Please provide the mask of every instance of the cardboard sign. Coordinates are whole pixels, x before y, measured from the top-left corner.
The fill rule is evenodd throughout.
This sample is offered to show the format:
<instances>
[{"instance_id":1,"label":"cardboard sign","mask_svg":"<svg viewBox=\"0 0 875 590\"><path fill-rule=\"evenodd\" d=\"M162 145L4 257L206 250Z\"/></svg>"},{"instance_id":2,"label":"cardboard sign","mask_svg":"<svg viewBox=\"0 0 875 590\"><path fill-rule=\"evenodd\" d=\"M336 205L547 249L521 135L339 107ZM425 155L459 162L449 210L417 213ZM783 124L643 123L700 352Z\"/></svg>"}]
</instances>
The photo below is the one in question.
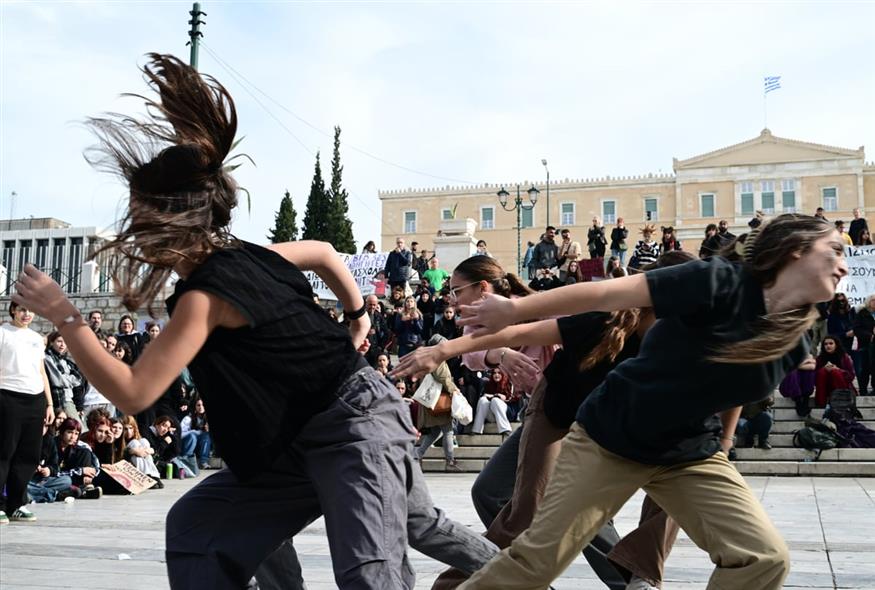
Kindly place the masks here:
<instances>
[{"instance_id":1,"label":"cardboard sign","mask_svg":"<svg viewBox=\"0 0 875 590\"><path fill-rule=\"evenodd\" d=\"M149 476L137 469L134 465L127 461L120 461L113 464L105 464L101 465L101 471L103 472L131 494L136 495L154 486L156 482Z\"/></svg>"}]
</instances>

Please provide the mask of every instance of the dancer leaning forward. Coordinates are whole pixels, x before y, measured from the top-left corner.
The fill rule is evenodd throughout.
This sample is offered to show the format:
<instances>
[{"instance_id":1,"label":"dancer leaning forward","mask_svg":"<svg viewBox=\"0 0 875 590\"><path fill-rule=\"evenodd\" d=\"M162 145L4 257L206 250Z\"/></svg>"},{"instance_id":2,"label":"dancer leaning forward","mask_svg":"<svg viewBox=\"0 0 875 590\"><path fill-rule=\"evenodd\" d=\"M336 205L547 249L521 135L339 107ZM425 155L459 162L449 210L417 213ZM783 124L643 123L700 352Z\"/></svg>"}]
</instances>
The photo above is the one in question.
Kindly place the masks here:
<instances>
[{"instance_id":1,"label":"dancer leaning forward","mask_svg":"<svg viewBox=\"0 0 875 590\"><path fill-rule=\"evenodd\" d=\"M234 142L237 122L232 98L216 80L201 75L172 56L151 54L143 73L160 99L146 101L149 117L142 121L118 115L89 120L102 142L90 161L121 176L131 193L117 238L101 249L112 257L116 288L129 310L151 305L174 271L180 278L166 304L171 317L162 336L131 367L107 354L76 308L50 278L29 264L20 277L12 300L55 323L89 381L126 414L133 415L152 405L187 365L210 409L211 434L228 467L198 484L175 504L167 516L166 557L171 588L244 588L263 558L318 517L324 514L336 583L344 589L409 589L415 580L406 558L407 536L415 534L420 546L471 572L496 552L490 541L447 519L433 506L422 476L412 462L413 429L408 410L390 383L366 364L357 350L371 327L357 285L330 245L318 242L298 242L261 247L234 239L229 230L232 209L237 205L237 186L223 164ZM314 270L340 299L351 321L349 330L332 321L316 304L303 270Z\"/></svg>"},{"instance_id":2,"label":"dancer leaning forward","mask_svg":"<svg viewBox=\"0 0 875 590\"><path fill-rule=\"evenodd\" d=\"M531 297L513 300L489 296L462 309L464 325L481 327L475 334L491 333L517 322L562 314L652 307L658 320L644 338L638 355L619 364L583 403L569 434L565 438L550 481L530 528L459 588L545 589L573 561L581 549L639 488L643 488L711 558L716 567L707 587L715 589L779 589L789 570L789 550L755 495L721 450L719 412L766 397L789 371L806 359L809 347L806 333L817 317L814 303L831 299L841 278L847 274L841 237L832 226L814 217L781 214L734 245L734 256L714 258L609 281L573 285Z\"/></svg>"}]
</instances>

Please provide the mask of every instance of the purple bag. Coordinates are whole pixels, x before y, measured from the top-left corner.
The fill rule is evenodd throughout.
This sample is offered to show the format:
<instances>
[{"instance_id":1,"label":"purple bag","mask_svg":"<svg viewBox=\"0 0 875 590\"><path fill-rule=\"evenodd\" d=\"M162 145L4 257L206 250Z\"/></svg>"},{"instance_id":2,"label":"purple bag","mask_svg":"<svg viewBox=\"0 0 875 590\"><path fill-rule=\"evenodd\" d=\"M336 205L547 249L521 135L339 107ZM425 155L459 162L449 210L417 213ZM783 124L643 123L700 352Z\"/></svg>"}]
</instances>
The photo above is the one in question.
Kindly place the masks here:
<instances>
[{"instance_id":1,"label":"purple bag","mask_svg":"<svg viewBox=\"0 0 875 590\"><path fill-rule=\"evenodd\" d=\"M870 429L854 420L850 420L837 423L837 432L847 440L839 446L847 448L875 448L875 430Z\"/></svg>"}]
</instances>

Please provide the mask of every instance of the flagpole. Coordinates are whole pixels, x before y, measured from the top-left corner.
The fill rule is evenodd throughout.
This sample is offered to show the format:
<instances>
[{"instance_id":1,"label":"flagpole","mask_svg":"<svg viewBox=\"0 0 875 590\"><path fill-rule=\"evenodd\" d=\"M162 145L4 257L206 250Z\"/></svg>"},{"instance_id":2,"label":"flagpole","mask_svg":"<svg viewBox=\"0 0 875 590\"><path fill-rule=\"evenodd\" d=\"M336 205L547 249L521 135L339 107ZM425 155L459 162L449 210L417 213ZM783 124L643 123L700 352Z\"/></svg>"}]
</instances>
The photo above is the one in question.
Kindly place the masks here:
<instances>
[{"instance_id":1,"label":"flagpole","mask_svg":"<svg viewBox=\"0 0 875 590\"><path fill-rule=\"evenodd\" d=\"M764 118L764 129L768 129L767 118L767 93L764 92L763 102Z\"/></svg>"}]
</instances>

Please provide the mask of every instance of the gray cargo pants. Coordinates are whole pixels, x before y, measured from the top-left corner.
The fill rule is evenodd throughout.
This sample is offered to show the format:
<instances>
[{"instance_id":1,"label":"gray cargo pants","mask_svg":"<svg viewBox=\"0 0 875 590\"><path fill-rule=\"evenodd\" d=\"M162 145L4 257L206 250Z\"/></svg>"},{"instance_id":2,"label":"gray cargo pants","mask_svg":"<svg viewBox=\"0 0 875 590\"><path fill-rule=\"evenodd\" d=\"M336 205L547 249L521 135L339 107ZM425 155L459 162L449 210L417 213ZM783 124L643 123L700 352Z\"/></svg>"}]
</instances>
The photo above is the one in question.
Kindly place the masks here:
<instances>
[{"instance_id":1,"label":"gray cargo pants","mask_svg":"<svg viewBox=\"0 0 875 590\"><path fill-rule=\"evenodd\" d=\"M446 517L443 511L434 506L419 464L414 464L411 474L411 487L407 499L407 532L408 542L411 547L436 560L471 574L478 570L499 552L498 547L483 536L475 533L469 528ZM300 565L293 543L289 540L281 545L274 553L259 566L256 574L259 590L301 590L305 588Z\"/></svg>"},{"instance_id":2,"label":"gray cargo pants","mask_svg":"<svg viewBox=\"0 0 875 590\"><path fill-rule=\"evenodd\" d=\"M360 590L411 589L415 578L406 558L407 491L413 467L411 458L413 434L408 407L401 401L392 385L369 367L352 375L338 390L336 402L310 420L295 439L291 449L268 470L245 482L226 469L206 479L179 499L168 513L166 527L166 552L169 581L172 589L207 588L244 588L260 563L280 545L324 513L335 578L339 588Z\"/></svg>"}]
</instances>

